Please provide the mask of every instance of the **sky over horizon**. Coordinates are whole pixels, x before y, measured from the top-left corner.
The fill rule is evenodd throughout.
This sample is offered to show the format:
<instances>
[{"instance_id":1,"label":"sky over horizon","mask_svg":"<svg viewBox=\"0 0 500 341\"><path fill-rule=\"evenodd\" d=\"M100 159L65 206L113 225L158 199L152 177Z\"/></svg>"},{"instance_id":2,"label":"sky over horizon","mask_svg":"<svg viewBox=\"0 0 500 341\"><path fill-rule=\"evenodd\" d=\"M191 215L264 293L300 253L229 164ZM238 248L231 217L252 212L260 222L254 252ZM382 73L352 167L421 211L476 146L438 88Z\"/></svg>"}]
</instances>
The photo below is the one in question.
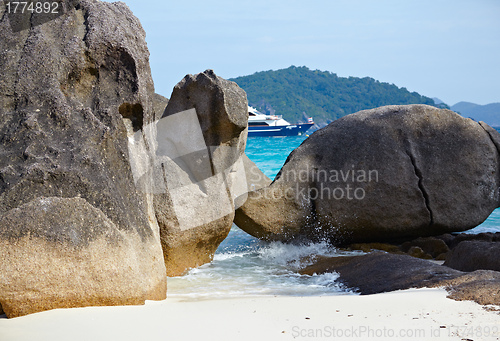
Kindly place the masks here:
<instances>
[{"instance_id":1,"label":"sky over horizon","mask_svg":"<svg viewBox=\"0 0 500 341\"><path fill-rule=\"evenodd\" d=\"M436 97L450 105L463 101L486 104L500 101L500 0L421 0L417 1L383 0L312 0L307 2L294 0L188 1L124 0L141 22L147 34L146 38L151 55L150 61L156 92L169 98L173 87L186 75L212 69L221 77L230 78L252 74L259 71L283 69L293 65L333 72L342 77L371 77L382 82L388 82L429 97Z\"/></svg>"}]
</instances>

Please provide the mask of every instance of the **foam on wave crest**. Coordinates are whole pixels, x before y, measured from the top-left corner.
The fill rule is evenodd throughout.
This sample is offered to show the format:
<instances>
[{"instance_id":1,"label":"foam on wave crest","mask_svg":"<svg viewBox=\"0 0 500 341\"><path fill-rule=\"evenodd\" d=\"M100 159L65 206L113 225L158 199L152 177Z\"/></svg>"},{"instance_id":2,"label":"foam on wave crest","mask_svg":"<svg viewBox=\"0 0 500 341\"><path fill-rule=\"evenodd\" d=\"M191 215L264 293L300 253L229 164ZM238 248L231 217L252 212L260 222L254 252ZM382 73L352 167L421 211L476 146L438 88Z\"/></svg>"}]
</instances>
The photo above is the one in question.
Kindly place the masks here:
<instances>
[{"instance_id":1,"label":"foam on wave crest","mask_svg":"<svg viewBox=\"0 0 500 341\"><path fill-rule=\"evenodd\" d=\"M278 242L266 243L253 238L237 228L233 228L227 240L222 243L217 252L212 263L192 270L186 275L181 277L170 278L168 283L169 297L173 296L196 299L202 298L233 297L248 295L293 295L298 296L321 295L335 295L351 293L337 281L338 274L332 273L310 276L297 274L299 269L312 263L317 256L336 256L342 254L335 248L325 242L300 245L288 244Z\"/></svg>"}]
</instances>

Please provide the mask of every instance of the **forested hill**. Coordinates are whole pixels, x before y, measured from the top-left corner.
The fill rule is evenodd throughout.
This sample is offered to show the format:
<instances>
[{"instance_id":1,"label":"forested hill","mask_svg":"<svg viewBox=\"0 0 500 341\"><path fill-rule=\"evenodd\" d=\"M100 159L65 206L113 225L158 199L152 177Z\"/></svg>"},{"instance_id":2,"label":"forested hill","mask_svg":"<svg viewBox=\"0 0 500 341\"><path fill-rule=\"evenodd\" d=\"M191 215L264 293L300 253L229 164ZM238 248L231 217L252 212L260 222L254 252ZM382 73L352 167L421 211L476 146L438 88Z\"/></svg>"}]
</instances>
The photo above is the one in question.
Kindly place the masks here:
<instances>
[{"instance_id":1,"label":"forested hill","mask_svg":"<svg viewBox=\"0 0 500 341\"><path fill-rule=\"evenodd\" d=\"M410 92L405 88L398 88L395 84L383 83L368 77L363 78L351 77L339 77L334 73L308 69L307 67L298 67L292 66L286 69L258 72L252 75L231 79L247 92L249 104L264 113L282 115L287 120L293 123L300 122L305 122L308 116L312 116L317 123L324 124L346 115L365 109L373 108L385 105L402 104L425 104L434 105L434 100L414 92Z\"/></svg>"}]
</instances>

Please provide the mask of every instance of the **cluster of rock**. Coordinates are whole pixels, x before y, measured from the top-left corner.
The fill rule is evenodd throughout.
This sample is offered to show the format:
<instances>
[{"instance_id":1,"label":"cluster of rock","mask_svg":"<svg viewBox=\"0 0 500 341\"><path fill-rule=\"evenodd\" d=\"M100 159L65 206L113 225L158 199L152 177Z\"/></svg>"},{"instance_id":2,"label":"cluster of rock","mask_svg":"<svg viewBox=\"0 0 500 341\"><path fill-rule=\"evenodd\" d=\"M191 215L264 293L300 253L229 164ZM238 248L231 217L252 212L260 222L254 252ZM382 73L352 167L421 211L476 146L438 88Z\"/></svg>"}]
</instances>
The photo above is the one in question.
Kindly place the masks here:
<instances>
[{"instance_id":1,"label":"cluster of rock","mask_svg":"<svg viewBox=\"0 0 500 341\"><path fill-rule=\"evenodd\" d=\"M233 221L235 201L247 188L236 190L232 176L239 173L234 165L251 162L242 157L246 141L247 102L245 93L234 83L219 78L211 70L195 76L188 76L176 86L170 101L154 93L144 29L124 3L108 3L95 0L65 1L60 4L65 13L47 22L37 24L24 17L26 29L16 30L9 23L9 15L0 15L0 207L0 310L13 317L55 308L100 305L142 304L146 300L165 299L167 275L181 274L188 269L210 261L219 243L225 238ZM195 199L176 202L183 194L193 198L206 197L216 203L223 199L228 203L218 219L183 228L179 222L179 212L196 210ZM202 179L191 179L196 170L185 168L186 157L175 158L161 152L171 143L178 149L190 144L194 138L190 131L182 131L183 122L195 121L205 152L188 158L194 167L201 162L211 170L210 174L201 174ZM180 185L169 180L173 175L165 169L188 175L188 181ZM195 211L194 216L204 216L210 208Z\"/></svg>"},{"instance_id":2,"label":"cluster of rock","mask_svg":"<svg viewBox=\"0 0 500 341\"><path fill-rule=\"evenodd\" d=\"M482 287L487 273L489 277L488 288L494 295L489 295L490 301L484 296L484 288L478 291L473 300L481 300L482 304L500 304L496 295L500 295L500 259L498 255L500 251L500 232L494 233L469 234L465 233L453 235L448 234L432 237L422 237L399 244L393 243L357 243L346 246L342 249L350 251L359 250L370 254L375 252L378 256L359 257L344 257L340 260L322 258L316 263L302 270L305 274L320 273L331 271L339 271L347 285L358 287L362 293L371 293L435 285L447 286L455 293L455 297L461 297L456 293L467 287L468 296L472 297L474 293L472 281L481 280L474 285ZM371 260L362 266L371 266L371 271L356 273L356 282L350 277L355 275L345 269L354 265L350 262L364 262L365 258ZM399 260L404 268L392 267L390 273L386 273L387 261ZM430 260L435 262L411 260L408 256ZM464 279L455 281L446 282L450 277ZM380 281L384 276L388 276L389 281ZM379 271L380 275L373 277L373 273ZM344 267L345 262L349 262L349 266ZM456 285L461 285L461 290L457 289ZM380 251L387 252L383 257ZM375 278L379 279L375 282L370 282ZM467 275L463 272L473 272ZM394 257L389 255L399 255Z\"/></svg>"},{"instance_id":3,"label":"cluster of rock","mask_svg":"<svg viewBox=\"0 0 500 341\"><path fill-rule=\"evenodd\" d=\"M308 275L321 274L334 271L340 275L339 279L345 286L363 294L372 294L413 288L432 287L445 287L450 293L449 297L458 300L471 300L484 305L500 305L500 272L489 270L475 270L471 272L461 271L426 260L417 258L404 254L395 254L376 251L364 255L356 256L328 257L319 257L314 263L300 270L301 274ZM480 265L474 267L481 269Z\"/></svg>"},{"instance_id":4,"label":"cluster of rock","mask_svg":"<svg viewBox=\"0 0 500 341\"><path fill-rule=\"evenodd\" d=\"M499 204L500 168L500 133L482 122L478 123L450 111L423 105L383 107L359 112L340 119L313 134L290 154L285 164L271 185L249 193L247 201L236 212L235 222L241 229L263 240L289 242L326 241L344 248L369 252L364 256L321 257L313 264L302 270L302 274L338 272L342 283L365 294L425 286L447 286L455 299L471 299L483 304L500 304L500 263L497 256L500 249L499 234L460 235L454 236L449 233L468 230L482 223ZM445 261L444 266L424 259Z\"/></svg>"},{"instance_id":5,"label":"cluster of rock","mask_svg":"<svg viewBox=\"0 0 500 341\"><path fill-rule=\"evenodd\" d=\"M453 286L475 291L473 283L497 283L498 273L484 271L466 276L462 271L481 269L498 270L498 243L473 240L457 242L460 237L427 237L467 230L481 223L499 204L500 135L487 125L467 120L452 112L421 105L383 107L350 115L315 133L290 155L273 183L244 154L247 132L247 95L235 84L217 76L210 70L186 77L175 87L170 100L154 93L144 30L124 3L107 3L94 0L66 0L61 3L64 13L40 24L23 16L13 25L1 11L0 30L0 272L0 312L14 317L54 308L134 304L166 298L166 277L184 274L189 269L211 261L218 246L228 234L233 221L245 231L261 239L286 241L326 240L335 244L351 243L352 249L382 249L427 258L444 259L452 269L407 256L375 253L359 257L326 259L302 272L338 271L346 283L368 293L455 280ZM399 244L358 244L390 241L426 237ZM412 280L398 281L411 271Z\"/></svg>"},{"instance_id":6,"label":"cluster of rock","mask_svg":"<svg viewBox=\"0 0 500 341\"><path fill-rule=\"evenodd\" d=\"M342 249L349 251L359 250L365 252L378 251L382 251L394 254L406 254L418 258L441 261L446 261L444 265L463 271L473 271L478 269L482 269L500 271L500 260L496 256L500 250L500 233L489 233L469 234L465 233L461 234L445 234L437 236L427 237L421 237L401 243L384 243L380 242L366 243L355 243L343 246Z\"/></svg>"}]
</instances>

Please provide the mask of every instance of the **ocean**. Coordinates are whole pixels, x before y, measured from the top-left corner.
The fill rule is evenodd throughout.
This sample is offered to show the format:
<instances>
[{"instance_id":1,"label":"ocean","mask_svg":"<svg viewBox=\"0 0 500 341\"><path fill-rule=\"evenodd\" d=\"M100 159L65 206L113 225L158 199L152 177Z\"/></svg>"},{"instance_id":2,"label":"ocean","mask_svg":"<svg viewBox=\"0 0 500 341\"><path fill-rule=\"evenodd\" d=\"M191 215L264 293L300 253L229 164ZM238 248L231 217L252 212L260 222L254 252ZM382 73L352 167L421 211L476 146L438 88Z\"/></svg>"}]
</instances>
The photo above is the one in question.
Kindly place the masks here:
<instances>
[{"instance_id":1,"label":"ocean","mask_svg":"<svg viewBox=\"0 0 500 341\"><path fill-rule=\"evenodd\" d=\"M278 242L269 243L263 242L247 234L234 225L228 236L221 244L215 255L213 262L192 270L183 276L168 279L168 296L191 299L235 297L246 295L293 295L302 296L315 295L344 295L355 294L337 282L338 274L328 274L312 276L304 276L297 274L296 270L305 263L299 264L299 260L305 260L308 256L319 255L332 256L358 253L341 251L325 243L318 243L300 246L285 244ZM305 140L306 136L294 137L258 137L248 138L246 153L269 178L273 179L281 168L290 152L296 148ZM496 209L485 222L467 233L494 232L500 232L500 209Z\"/></svg>"}]
</instances>

